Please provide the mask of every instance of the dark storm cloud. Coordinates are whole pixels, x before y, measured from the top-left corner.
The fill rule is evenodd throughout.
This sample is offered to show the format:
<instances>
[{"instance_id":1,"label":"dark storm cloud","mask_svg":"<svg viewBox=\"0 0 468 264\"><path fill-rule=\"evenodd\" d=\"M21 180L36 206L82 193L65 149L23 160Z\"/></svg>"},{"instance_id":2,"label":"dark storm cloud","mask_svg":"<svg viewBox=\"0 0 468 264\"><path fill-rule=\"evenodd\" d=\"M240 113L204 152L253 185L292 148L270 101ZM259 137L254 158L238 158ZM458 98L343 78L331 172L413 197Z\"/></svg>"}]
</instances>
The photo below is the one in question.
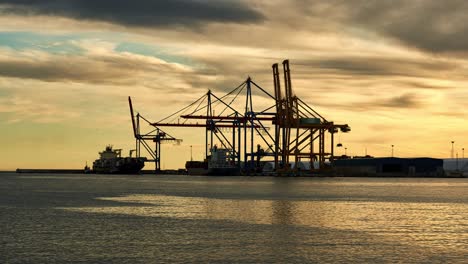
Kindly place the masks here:
<instances>
[{"instance_id":1,"label":"dark storm cloud","mask_svg":"<svg viewBox=\"0 0 468 264\"><path fill-rule=\"evenodd\" d=\"M348 102L343 104L339 103L332 103L328 102L320 103L316 103L316 105L324 106L326 107L342 109L347 111L360 112L377 111L381 110L396 109L419 109L425 107L426 105L423 101L421 96L416 94L410 93L403 94L391 97L357 101L353 102Z\"/></svg>"},{"instance_id":2,"label":"dark storm cloud","mask_svg":"<svg viewBox=\"0 0 468 264\"><path fill-rule=\"evenodd\" d=\"M294 62L297 65L307 66L322 72L331 71L340 74L376 76L392 76L415 77L435 77L437 73L453 71L461 68L456 63L444 60L409 59L381 57L373 57L342 57L320 58L309 60L298 60ZM310 71L309 67L304 70ZM302 73L299 69L298 74Z\"/></svg>"},{"instance_id":3,"label":"dark storm cloud","mask_svg":"<svg viewBox=\"0 0 468 264\"><path fill-rule=\"evenodd\" d=\"M377 100L369 104L372 106L388 108L418 108L422 106L422 104L419 99L418 97L413 94L403 94L403 95L381 100Z\"/></svg>"},{"instance_id":4,"label":"dark storm cloud","mask_svg":"<svg viewBox=\"0 0 468 264\"><path fill-rule=\"evenodd\" d=\"M413 80L412 81L408 80L398 80L400 81L396 81L396 86L409 87L419 89L439 90L445 90L457 88L453 85L433 84L429 84L427 81Z\"/></svg>"},{"instance_id":5,"label":"dark storm cloud","mask_svg":"<svg viewBox=\"0 0 468 264\"><path fill-rule=\"evenodd\" d=\"M326 20L336 22L343 25L349 25L371 31L398 41L409 46L432 52L446 52L463 53L468 51L468 1L462 0L415 0L411 1L403 0L339 0L323 1L313 0L309 2L307 12L314 17L319 16Z\"/></svg>"},{"instance_id":6,"label":"dark storm cloud","mask_svg":"<svg viewBox=\"0 0 468 264\"><path fill-rule=\"evenodd\" d=\"M3 5L2 12L5 13L25 15L42 15L59 16L82 20L103 21L127 26L148 27L159 27L181 25L189 27L197 27L204 23L211 22L234 23L253 23L263 21L263 15L242 2L227 0L218 1L198 0L142 0L138 1L120 0L99 0L95 1L85 0L0 0L0 5Z\"/></svg>"},{"instance_id":7,"label":"dark storm cloud","mask_svg":"<svg viewBox=\"0 0 468 264\"><path fill-rule=\"evenodd\" d=\"M217 83L212 80L212 73L187 67L179 64L169 63L159 59L127 53L108 52L103 54L68 55L40 53L34 54L26 53L9 53L0 51L0 78L36 80L40 86L40 82L59 83L67 84L74 83L120 87L143 87L169 95L194 94L204 94L209 87L213 87ZM192 85L193 80L197 80L201 86L197 87ZM180 102L186 100L182 95Z\"/></svg>"},{"instance_id":8,"label":"dark storm cloud","mask_svg":"<svg viewBox=\"0 0 468 264\"><path fill-rule=\"evenodd\" d=\"M35 61L15 60L0 60L0 76L5 77L28 79L33 79L50 82L84 82L98 84L117 84L123 80L130 78L130 73L134 73L127 68L119 67L109 67L108 63L98 62L90 63L82 59L66 58L57 58L53 60L39 60ZM114 66L125 66L125 63L114 63Z\"/></svg>"},{"instance_id":9,"label":"dark storm cloud","mask_svg":"<svg viewBox=\"0 0 468 264\"><path fill-rule=\"evenodd\" d=\"M175 65L151 59L146 57L123 54L113 53L106 55L69 56L59 55L38 56L34 59L28 57L9 54L5 56L0 56L0 76L9 78L32 79L49 82L71 82L114 85L124 85L135 84L141 79L147 78L156 72L177 80L178 79L189 78L184 76L192 75L192 72L180 68Z\"/></svg>"}]
</instances>

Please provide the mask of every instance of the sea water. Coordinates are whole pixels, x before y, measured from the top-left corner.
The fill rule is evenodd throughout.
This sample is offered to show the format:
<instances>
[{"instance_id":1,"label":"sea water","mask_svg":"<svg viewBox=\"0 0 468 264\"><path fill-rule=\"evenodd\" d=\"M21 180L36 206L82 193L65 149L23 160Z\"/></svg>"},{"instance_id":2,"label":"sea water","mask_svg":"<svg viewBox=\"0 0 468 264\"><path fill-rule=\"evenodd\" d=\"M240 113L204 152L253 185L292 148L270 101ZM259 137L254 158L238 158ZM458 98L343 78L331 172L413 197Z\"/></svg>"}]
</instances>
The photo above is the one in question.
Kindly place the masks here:
<instances>
[{"instance_id":1,"label":"sea water","mask_svg":"<svg viewBox=\"0 0 468 264\"><path fill-rule=\"evenodd\" d=\"M6 173L0 175L0 263L246 263L468 263L468 179L378 178L284 178L262 177L218 177L133 175L27 174Z\"/></svg>"}]
</instances>

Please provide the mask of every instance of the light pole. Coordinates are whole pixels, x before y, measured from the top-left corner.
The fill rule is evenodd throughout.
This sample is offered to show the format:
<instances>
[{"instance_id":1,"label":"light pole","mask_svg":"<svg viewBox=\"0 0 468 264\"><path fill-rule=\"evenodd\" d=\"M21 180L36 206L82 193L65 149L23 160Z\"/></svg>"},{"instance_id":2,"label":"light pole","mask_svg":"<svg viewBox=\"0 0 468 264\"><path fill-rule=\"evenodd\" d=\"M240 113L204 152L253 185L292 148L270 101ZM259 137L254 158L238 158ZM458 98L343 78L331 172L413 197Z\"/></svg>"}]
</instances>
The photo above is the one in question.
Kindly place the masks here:
<instances>
[{"instance_id":1,"label":"light pole","mask_svg":"<svg viewBox=\"0 0 468 264\"><path fill-rule=\"evenodd\" d=\"M451 157L453 160L454 156L454 141L451 141L452 146L451 153Z\"/></svg>"},{"instance_id":2,"label":"light pole","mask_svg":"<svg viewBox=\"0 0 468 264\"><path fill-rule=\"evenodd\" d=\"M391 145L392 148L391 153L391 157L394 157L394 145Z\"/></svg>"},{"instance_id":3,"label":"light pole","mask_svg":"<svg viewBox=\"0 0 468 264\"><path fill-rule=\"evenodd\" d=\"M462 148L462 157L464 160L464 148Z\"/></svg>"},{"instance_id":4,"label":"light pole","mask_svg":"<svg viewBox=\"0 0 468 264\"><path fill-rule=\"evenodd\" d=\"M192 149L192 145L190 145L190 151L191 157L191 161L193 161Z\"/></svg>"},{"instance_id":5,"label":"light pole","mask_svg":"<svg viewBox=\"0 0 468 264\"><path fill-rule=\"evenodd\" d=\"M347 147L345 147L345 156L347 156Z\"/></svg>"}]
</instances>

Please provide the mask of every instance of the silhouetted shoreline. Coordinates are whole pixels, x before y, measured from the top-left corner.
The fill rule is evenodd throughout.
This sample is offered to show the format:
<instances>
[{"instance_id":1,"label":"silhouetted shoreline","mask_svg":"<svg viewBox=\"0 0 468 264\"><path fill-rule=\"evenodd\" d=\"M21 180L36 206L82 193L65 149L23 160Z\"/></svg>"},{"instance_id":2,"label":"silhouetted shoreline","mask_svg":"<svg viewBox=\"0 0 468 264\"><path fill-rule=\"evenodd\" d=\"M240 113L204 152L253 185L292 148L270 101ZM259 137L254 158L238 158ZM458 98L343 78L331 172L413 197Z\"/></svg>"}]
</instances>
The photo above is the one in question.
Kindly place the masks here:
<instances>
[{"instance_id":1,"label":"silhouetted shoreline","mask_svg":"<svg viewBox=\"0 0 468 264\"><path fill-rule=\"evenodd\" d=\"M82 169L21 169L19 168L15 170L17 171L13 171L11 172L22 173L56 173L67 174L84 173L84 170Z\"/></svg>"}]
</instances>

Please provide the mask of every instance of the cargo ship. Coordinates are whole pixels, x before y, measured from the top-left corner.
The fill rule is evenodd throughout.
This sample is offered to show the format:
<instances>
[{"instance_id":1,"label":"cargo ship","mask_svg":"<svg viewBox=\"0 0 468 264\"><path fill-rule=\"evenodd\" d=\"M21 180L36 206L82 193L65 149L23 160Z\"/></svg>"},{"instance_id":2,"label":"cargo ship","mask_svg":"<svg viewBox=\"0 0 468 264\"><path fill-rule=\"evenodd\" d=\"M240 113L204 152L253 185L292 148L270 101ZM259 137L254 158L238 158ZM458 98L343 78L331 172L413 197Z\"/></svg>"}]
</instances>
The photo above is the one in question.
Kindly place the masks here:
<instances>
[{"instance_id":1,"label":"cargo ship","mask_svg":"<svg viewBox=\"0 0 468 264\"><path fill-rule=\"evenodd\" d=\"M208 163L205 159L205 161L187 161L185 165L186 170L188 175L207 175L208 173Z\"/></svg>"},{"instance_id":2,"label":"cargo ship","mask_svg":"<svg viewBox=\"0 0 468 264\"><path fill-rule=\"evenodd\" d=\"M219 148L215 147L211 149L211 155L204 161L186 161L186 170L189 175L200 175L223 176L240 176L240 168L239 164L236 164L234 157L229 149Z\"/></svg>"},{"instance_id":3,"label":"cargo ship","mask_svg":"<svg viewBox=\"0 0 468 264\"><path fill-rule=\"evenodd\" d=\"M107 145L104 151L99 152L100 158L94 161L92 169L94 173L119 174L135 174L139 173L144 166L144 163L147 159L143 157L131 157L131 155L128 157L121 157L121 149L113 149L112 145Z\"/></svg>"}]
</instances>

